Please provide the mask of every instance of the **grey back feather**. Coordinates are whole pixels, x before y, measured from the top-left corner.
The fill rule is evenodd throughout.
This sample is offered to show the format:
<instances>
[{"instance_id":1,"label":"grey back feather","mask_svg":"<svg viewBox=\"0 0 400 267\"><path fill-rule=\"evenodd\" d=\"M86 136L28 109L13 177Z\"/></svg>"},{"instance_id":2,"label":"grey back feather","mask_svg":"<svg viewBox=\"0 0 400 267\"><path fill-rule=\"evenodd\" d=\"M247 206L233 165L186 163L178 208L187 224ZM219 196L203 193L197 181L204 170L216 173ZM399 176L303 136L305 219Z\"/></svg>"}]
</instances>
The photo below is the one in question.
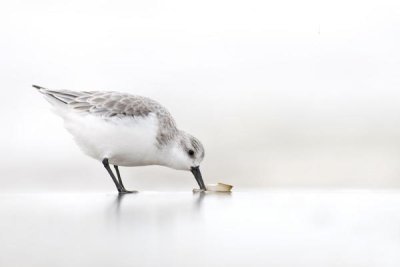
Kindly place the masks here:
<instances>
[{"instance_id":1,"label":"grey back feather","mask_svg":"<svg viewBox=\"0 0 400 267\"><path fill-rule=\"evenodd\" d=\"M159 145L164 145L174 138L178 131L174 120L168 111L161 105L157 102L149 98L124 93L109 91L81 91L59 90L51 90L38 86L33 86L36 88L42 93L52 97L59 101L61 105L66 106L74 111L86 113L101 117L105 119L112 118L141 117L145 117L151 113L153 113L157 116L159 123L157 141Z\"/></svg>"}]
</instances>

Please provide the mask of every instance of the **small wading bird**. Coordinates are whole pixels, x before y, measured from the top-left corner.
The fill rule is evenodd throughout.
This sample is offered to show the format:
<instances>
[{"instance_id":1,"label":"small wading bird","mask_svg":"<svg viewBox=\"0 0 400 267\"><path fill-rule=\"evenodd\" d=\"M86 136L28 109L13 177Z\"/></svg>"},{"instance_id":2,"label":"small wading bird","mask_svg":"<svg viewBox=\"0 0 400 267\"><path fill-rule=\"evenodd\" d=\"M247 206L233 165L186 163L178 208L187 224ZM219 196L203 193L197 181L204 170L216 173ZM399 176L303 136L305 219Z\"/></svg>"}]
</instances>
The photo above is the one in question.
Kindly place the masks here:
<instances>
[{"instance_id":1,"label":"small wading bird","mask_svg":"<svg viewBox=\"0 0 400 267\"><path fill-rule=\"evenodd\" d=\"M204 149L200 141L191 135L178 129L173 118L165 108L155 101L149 98L116 92L53 90L33 85L52 104L56 113L64 119L65 127L73 136L76 142L85 154L102 162L113 181L119 193L132 193L124 188L118 166L135 166L158 165L165 166L179 170L191 170L200 188L206 190L199 167L204 157ZM116 177L110 167L110 164L114 165Z\"/></svg>"}]
</instances>

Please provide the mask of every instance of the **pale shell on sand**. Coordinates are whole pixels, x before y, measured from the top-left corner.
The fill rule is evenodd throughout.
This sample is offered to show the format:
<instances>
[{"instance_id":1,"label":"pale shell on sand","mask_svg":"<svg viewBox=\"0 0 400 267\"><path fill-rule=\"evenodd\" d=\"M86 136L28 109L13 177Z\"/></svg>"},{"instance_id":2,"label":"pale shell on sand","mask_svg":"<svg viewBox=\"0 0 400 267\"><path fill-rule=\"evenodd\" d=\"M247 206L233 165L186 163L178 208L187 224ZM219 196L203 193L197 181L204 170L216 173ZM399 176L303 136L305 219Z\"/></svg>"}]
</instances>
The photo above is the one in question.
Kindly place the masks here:
<instances>
[{"instance_id":1,"label":"pale shell on sand","mask_svg":"<svg viewBox=\"0 0 400 267\"><path fill-rule=\"evenodd\" d=\"M207 184L206 187L207 191L206 189L205 192L231 192L231 191L233 187L232 185L222 183L218 183L216 184ZM193 192L202 192L205 190L197 189L193 189Z\"/></svg>"}]
</instances>

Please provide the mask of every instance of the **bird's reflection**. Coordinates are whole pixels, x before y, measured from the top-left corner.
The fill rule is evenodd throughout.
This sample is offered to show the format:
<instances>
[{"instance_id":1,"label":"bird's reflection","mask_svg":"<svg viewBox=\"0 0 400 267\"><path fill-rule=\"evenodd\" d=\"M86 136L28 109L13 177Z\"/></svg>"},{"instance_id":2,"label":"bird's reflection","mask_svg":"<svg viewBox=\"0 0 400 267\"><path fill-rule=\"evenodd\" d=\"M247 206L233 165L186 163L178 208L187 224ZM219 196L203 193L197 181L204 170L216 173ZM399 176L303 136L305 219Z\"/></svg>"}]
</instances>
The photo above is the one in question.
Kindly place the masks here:
<instances>
[{"instance_id":1,"label":"bird's reflection","mask_svg":"<svg viewBox=\"0 0 400 267\"><path fill-rule=\"evenodd\" d=\"M201 192L195 193L194 191L193 195L195 196L195 202L194 202L196 207L199 209L200 209L203 202L204 198L206 194L205 192Z\"/></svg>"},{"instance_id":2,"label":"bird's reflection","mask_svg":"<svg viewBox=\"0 0 400 267\"><path fill-rule=\"evenodd\" d=\"M123 198L124 198L128 195L126 194L117 194L117 195L114 202L115 209L117 213L117 216L120 212L121 205Z\"/></svg>"},{"instance_id":3,"label":"bird's reflection","mask_svg":"<svg viewBox=\"0 0 400 267\"><path fill-rule=\"evenodd\" d=\"M200 209L204 200L206 197L213 198L226 198L231 196L231 192L208 192L201 191L197 192L193 192L194 200L195 198L195 203L196 207Z\"/></svg>"},{"instance_id":4,"label":"bird's reflection","mask_svg":"<svg viewBox=\"0 0 400 267\"><path fill-rule=\"evenodd\" d=\"M122 225L136 225L157 224L161 227L165 227L166 225L184 221L189 221L196 220L197 222L202 219L202 210L207 199L212 200L229 198L232 194L226 193L193 192L191 199L187 193L157 193L143 192L132 194L119 194L115 196L110 207L107 210L107 217L111 223L118 227Z\"/></svg>"}]
</instances>

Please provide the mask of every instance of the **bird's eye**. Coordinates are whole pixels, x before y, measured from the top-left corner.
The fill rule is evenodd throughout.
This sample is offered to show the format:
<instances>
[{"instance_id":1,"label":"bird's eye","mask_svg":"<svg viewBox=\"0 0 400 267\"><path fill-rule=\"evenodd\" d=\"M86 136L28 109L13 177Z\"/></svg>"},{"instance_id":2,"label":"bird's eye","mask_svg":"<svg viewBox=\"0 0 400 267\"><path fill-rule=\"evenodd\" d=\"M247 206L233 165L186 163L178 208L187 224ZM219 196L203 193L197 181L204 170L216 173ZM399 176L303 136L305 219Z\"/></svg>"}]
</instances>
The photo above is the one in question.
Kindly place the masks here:
<instances>
[{"instance_id":1,"label":"bird's eye","mask_svg":"<svg viewBox=\"0 0 400 267\"><path fill-rule=\"evenodd\" d=\"M194 151L193 150L189 150L188 153L191 157L192 156L194 155Z\"/></svg>"}]
</instances>

